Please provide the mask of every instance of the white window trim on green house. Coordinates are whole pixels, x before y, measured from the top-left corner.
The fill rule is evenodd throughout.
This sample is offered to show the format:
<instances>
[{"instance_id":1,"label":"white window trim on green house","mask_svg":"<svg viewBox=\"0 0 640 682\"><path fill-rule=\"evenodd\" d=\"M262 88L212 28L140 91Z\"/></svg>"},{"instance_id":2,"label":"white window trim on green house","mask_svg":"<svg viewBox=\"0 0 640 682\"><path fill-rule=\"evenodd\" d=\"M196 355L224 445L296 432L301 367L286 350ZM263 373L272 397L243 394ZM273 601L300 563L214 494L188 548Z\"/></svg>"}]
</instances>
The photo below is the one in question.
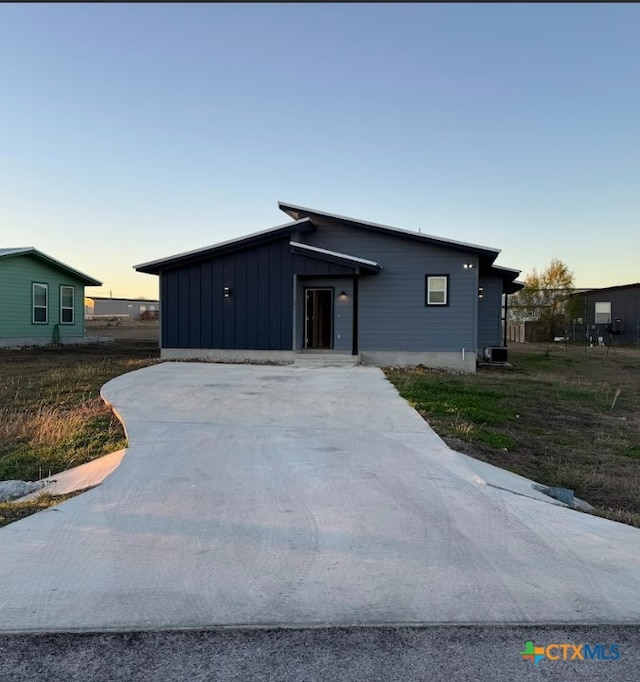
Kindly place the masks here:
<instances>
[{"instance_id":1,"label":"white window trim on green house","mask_svg":"<svg viewBox=\"0 0 640 682\"><path fill-rule=\"evenodd\" d=\"M73 286L65 285L60 285L60 324L71 325L75 324L75 289ZM69 296L69 290L71 299L70 304L65 305L65 296Z\"/></svg>"},{"instance_id":2,"label":"white window trim on green house","mask_svg":"<svg viewBox=\"0 0 640 682\"><path fill-rule=\"evenodd\" d=\"M32 324L41 324L45 325L48 324L48 311L49 297L48 284L44 283L34 282L32 284ZM36 287L42 288L44 291L45 300L44 305L36 303ZM36 319L36 310L40 311L44 310L44 320L40 320Z\"/></svg>"},{"instance_id":3,"label":"white window trim on green house","mask_svg":"<svg viewBox=\"0 0 640 682\"><path fill-rule=\"evenodd\" d=\"M449 284L449 275L441 275L426 275L426 306L448 306L449 304L448 292Z\"/></svg>"}]
</instances>

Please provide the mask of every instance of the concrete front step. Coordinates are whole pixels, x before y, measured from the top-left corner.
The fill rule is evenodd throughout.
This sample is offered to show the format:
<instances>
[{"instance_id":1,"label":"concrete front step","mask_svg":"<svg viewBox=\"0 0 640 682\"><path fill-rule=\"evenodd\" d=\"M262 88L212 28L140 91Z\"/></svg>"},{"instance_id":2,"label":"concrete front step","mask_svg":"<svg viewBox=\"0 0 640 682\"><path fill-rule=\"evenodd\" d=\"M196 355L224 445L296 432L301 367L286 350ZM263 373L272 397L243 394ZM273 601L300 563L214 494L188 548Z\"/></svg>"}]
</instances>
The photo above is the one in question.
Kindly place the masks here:
<instances>
[{"instance_id":1,"label":"concrete front step","mask_svg":"<svg viewBox=\"0 0 640 682\"><path fill-rule=\"evenodd\" d=\"M329 352L321 353L313 353L306 352L296 354L294 362L294 366L315 367L320 367L329 366L333 367L340 366L354 366L360 363L361 360L360 355L354 355L346 353L333 353Z\"/></svg>"}]
</instances>

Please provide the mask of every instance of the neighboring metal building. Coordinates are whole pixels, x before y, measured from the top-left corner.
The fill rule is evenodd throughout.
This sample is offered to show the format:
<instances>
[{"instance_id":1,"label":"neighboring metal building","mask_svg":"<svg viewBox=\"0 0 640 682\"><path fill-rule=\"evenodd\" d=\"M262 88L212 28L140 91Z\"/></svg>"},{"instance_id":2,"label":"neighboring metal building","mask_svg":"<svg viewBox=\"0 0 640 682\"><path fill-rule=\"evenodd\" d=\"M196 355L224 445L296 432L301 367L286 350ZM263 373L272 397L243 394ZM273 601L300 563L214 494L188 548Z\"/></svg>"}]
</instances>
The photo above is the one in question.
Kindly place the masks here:
<instances>
[{"instance_id":1,"label":"neighboring metal building","mask_svg":"<svg viewBox=\"0 0 640 682\"><path fill-rule=\"evenodd\" d=\"M106 297L90 296L85 300L86 307L87 319L93 319L103 317L114 317L127 318L130 320L137 320L143 318L157 318L159 310L159 300L134 299Z\"/></svg>"},{"instance_id":2,"label":"neighboring metal building","mask_svg":"<svg viewBox=\"0 0 640 682\"><path fill-rule=\"evenodd\" d=\"M0 346L15 346L42 345L52 343L79 343L85 341L84 308L84 286L101 286L101 282L31 247L0 248Z\"/></svg>"},{"instance_id":3,"label":"neighboring metal building","mask_svg":"<svg viewBox=\"0 0 640 682\"><path fill-rule=\"evenodd\" d=\"M582 337L587 343L612 342L619 344L640 346L640 283L629 284L589 290L578 295L584 303L584 316L578 320L573 329L574 336L578 340Z\"/></svg>"},{"instance_id":4,"label":"neighboring metal building","mask_svg":"<svg viewBox=\"0 0 640 682\"><path fill-rule=\"evenodd\" d=\"M520 271L494 266L499 250L435 237L283 203L278 206L292 218L293 222L231 241L135 266L136 271L160 275L161 341L163 358L211 357L293 358L296 352L315 350L351 353L372 364L424 365L475 371L477 359L487 347L502 347L504 331L501 320L502 293L512 293L522 287L515 280Z\"/></svg>"}]
</instances>

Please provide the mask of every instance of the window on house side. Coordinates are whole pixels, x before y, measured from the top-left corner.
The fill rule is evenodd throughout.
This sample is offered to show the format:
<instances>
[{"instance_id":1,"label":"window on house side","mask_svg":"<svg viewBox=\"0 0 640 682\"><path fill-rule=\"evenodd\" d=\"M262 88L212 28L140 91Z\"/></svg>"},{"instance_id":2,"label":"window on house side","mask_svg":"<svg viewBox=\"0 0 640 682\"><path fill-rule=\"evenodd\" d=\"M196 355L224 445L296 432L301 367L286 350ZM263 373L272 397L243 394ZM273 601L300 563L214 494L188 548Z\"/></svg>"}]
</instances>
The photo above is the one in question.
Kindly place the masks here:
<instances>
[{"instance_id":1,"label":"window on house side","mask_svg":"<svg viewBox=\"0 0 640 682\"><path fill-rule=\"evenodd\" d=\"M47 324L48 320L48 284L32 283L32 293L33 321L34 324Z\"/></svg>"},{"instance_id":2,"label":"window on house side","mask_svg":"<svg viewBox=\"0 0 640 682\"><path fill-rule=\"evenodd\" d=\"M63 324L74 324L74 287L70 286L60 286L60 322Z\"/></svg>"},{"instance_id":3,"label":"window on house side","mask_svg":"<svg viewBox=\"0 0 640 682\"><path fill-rule=\"evenodd\" d=\"M434 305L447 306L449 302L448 295L448 285L449 275L426 275L426 300L425 305L430 306Z\"/></svg>"},{"instance_id":4,"label":"window on house side","mask_svg":"<svg viewBox=\"0 0 640 682\"><path fill-rule=\"evenodd\" d=\"M595 324L607 324L611 322L611 302L595 302Z\"/></svg>"}]
</instances>

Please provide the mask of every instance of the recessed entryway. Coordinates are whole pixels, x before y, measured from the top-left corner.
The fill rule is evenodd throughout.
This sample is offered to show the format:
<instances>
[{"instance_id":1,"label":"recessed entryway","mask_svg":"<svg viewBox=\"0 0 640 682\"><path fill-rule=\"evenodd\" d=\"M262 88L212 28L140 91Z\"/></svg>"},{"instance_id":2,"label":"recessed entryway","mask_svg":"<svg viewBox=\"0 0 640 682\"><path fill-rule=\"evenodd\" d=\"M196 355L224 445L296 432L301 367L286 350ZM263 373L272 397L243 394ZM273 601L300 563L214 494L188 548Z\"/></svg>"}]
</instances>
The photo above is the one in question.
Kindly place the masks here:
<instances>
[{"instance_id":1,"label":"recessed entryway","mask_svg":"<svg viewBox=\"0 0 640 682\"><path fill-rule=\"evenodd\" d=\"M331 349L333 345L333 304L334 292L333 288L305 288L305 308L304 349Z\"/></svg>"}]
</instances>

